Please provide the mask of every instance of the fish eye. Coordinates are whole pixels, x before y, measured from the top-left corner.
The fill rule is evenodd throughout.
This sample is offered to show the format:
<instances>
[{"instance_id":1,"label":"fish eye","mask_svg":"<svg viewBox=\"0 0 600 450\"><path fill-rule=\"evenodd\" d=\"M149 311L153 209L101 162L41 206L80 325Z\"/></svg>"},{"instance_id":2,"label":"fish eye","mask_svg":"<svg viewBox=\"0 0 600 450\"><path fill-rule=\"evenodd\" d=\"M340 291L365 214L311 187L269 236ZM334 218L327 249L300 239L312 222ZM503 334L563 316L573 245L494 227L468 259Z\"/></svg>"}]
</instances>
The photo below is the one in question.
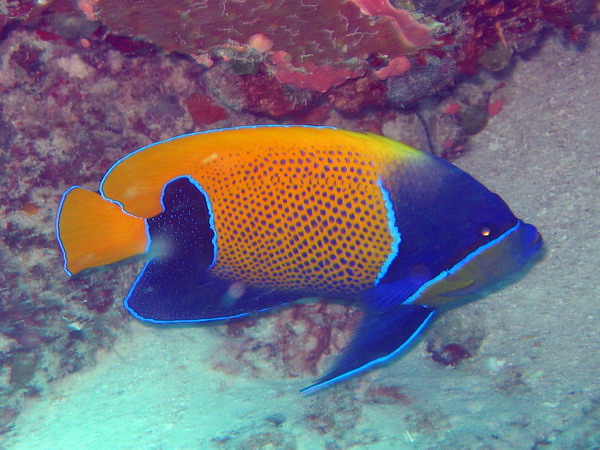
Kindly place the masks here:
<instances>
[{"instance_id":1,"label":"fish eye","mask_svg":"<svg viewBox=\"0 0 600 450\"><path fill-rule=\"evenodd\" d=\"M481 236L484 237L490 237L492 232L490 228L485 226L483 227L481 227L479 231Z\"/></svg>"}]
</instances>

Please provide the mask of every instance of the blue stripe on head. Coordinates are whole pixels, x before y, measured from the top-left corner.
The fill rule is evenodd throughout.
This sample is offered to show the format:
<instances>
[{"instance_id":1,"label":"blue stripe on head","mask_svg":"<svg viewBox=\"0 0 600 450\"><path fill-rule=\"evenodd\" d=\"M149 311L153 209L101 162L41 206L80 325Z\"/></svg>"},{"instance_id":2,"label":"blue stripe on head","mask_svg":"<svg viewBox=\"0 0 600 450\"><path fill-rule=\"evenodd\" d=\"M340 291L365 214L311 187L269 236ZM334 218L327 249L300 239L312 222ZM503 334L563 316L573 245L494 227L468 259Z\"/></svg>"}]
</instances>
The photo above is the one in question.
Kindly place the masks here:
<instances>
[{"instance_id":1,"label":"blue stripe on head","mask_svg":"<svg viewBox=\"0 0 600 450\"><path fill-rule=\"evenodd\" d=\"M403 303L406 304L410 304L414 302L431 286L439 282L445 278L458 272L461 268L486 251L490 248L498 244L502 241L506 239L518 229L523 224L519 219L516 224L495 239L479 247L449 269L442 272L438 275L425 283Z\"/></svg>"},{"instance_id":2,"label":"blue stripe on head","mask_svg":"<svg viewBox=\"0 0 600 450\"><path fill-rule=\"evenodd\" d=\"M451 274L453 274L460 270L463 266L467 264L479 255L483 253L488 249L496 245L505 239L518 229L522 224L522 223L519 219L516 224L495 239L483 245L474 251L469 254L447 271Z\"/></svg>"},{"instance_id":3,"label":"blue stripe on head","mask_svg":"<svg viewBox=\"0 0 600 450\"><path fill-rule=\"evenodd\" d=\"M386 274L390 266L397 256L399 247L401 240L401 234L397 227L397 223L393 204L391 200L390 195L383 185L382 181L378 178L377 184L380 190L386 206L389 231L393 238L390 251L375 280L374 285L378 284Z\"/></svg>"}]
</instances>

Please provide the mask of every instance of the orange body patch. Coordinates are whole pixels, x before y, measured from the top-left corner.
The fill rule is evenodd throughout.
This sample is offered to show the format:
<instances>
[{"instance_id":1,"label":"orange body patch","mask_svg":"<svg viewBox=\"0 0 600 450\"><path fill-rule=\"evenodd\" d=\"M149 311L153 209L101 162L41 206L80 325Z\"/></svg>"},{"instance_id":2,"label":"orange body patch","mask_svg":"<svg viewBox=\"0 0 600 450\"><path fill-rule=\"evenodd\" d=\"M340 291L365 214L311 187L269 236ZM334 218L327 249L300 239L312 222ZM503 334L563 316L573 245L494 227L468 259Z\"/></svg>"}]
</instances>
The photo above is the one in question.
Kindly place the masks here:
<instances>
[{"instance_id":1,"label":"orange body patch","mask_svg":"<svg viewBox=\"0 0 600 450\"><path fill-rule=\"evenodd\" d=\"M197 179L211 199L217 236L217 261L212 270L220 277L286 289L294 289L302 278L304 287L318 291L326 289L347 293L350 285L357 293L372 284L390 252L392 239L387 222L387 210L373 168L373 163L351 150L333 150L310 148L280 151L271 148L265 154L247 153L218 157L206 164Z\"/></svg>"}]
</instances>

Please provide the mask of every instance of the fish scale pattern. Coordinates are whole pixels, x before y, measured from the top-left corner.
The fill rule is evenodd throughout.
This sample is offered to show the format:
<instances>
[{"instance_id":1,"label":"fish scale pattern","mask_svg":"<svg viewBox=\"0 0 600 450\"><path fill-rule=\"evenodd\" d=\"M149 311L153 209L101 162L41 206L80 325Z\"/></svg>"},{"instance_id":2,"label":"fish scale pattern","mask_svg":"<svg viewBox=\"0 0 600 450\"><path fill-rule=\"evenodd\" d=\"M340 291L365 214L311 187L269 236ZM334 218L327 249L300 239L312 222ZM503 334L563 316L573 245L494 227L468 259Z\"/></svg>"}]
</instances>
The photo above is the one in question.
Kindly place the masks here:
<instances>
[{"instance_id":1,"label":"fish scale pattern","mask_svg":"<svg viewBox=\"0 0 600 450\"><path fill-rule=\"evenodd\" d=\"M279 289L299 289L336 295L356 294L373 284L390 253L393 238L389 230L387 209L373 165L363 154L347 148L300 146L279 150L273 146L260 153L242 151L216 158L202 167L201 183L208 193L212 204L218 245L217 260L212 269L214 274L223 278Z\"/></svg>"}]
</instances>

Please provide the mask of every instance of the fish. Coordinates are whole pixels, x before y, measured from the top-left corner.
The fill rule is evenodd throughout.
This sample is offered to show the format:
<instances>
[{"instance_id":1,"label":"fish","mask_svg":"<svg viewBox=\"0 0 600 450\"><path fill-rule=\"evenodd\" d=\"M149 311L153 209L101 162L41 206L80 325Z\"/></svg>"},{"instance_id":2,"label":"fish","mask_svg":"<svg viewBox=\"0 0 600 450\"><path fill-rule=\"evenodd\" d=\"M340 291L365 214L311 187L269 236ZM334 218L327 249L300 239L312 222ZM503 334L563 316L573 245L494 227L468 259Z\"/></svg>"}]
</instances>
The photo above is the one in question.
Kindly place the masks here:
<instances>
[{"instance_id":1,"label":"fish","mask_svg":"<svg viewBox=\"0 0 600 450\"><path fill-rule=\"evenodd\" d=\"M403 352L425 329L439 309L491 287L529 264L544 244L537 228L515 217L505 202L473 177L447 161L386 137L324 126L262 125L191 133L148 145L118 160L103 177L97 192L77 185L64 192L57 211L56 230L66 272L70 275L144 254L147 261L124 300L124 306L135 318L152 323L181 323L223 321L287 305L302 298L332 299L360 307L363 315L333 365L311 385L301 391L306 396L384 363Z\"/></svg>"}]
</instances>

